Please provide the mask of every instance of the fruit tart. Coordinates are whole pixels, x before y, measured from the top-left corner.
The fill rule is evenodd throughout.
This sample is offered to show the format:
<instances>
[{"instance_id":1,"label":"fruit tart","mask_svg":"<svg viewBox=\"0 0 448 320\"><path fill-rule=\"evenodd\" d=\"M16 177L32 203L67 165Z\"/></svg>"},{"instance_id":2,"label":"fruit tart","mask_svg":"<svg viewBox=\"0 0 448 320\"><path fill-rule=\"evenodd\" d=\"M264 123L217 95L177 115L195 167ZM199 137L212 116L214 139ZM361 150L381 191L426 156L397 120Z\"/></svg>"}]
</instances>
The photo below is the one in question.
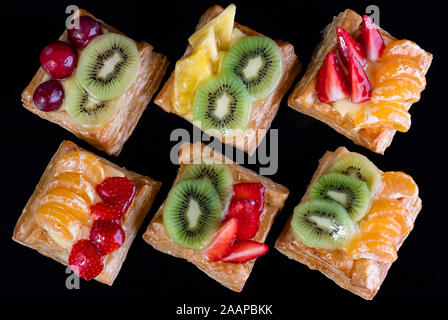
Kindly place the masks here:
<instances>
[{"instance_id":1,"label":"fruit tart","mask_svg":"<svg viewBox=\"0 0 448 320\"><path fill-rule=\"evenodd\" d=\"M105 284L112 285L119 272L131 245L162 183L119 167L103 158L97 156L80 148L70 141L64 141L49 163L38 184L21 215L14 230L13 240L31 248L65 265L70 265L71 269L82 278L88 280L95 279Z\"/></svg>"},{"instance_id":2,"label":"fruit tart","mask_svg":"<svg viewBox=\"0 0 448 320\"><path fill-rule=\"evenodd\" d=\"M22 93L22 100L24 107L43 118L58 124L95 147L112 155L118 155L137 124L138 121L154 93L158 88L165 73L168 63L166 57L153 51L153 47L145 42L136 42L82 9L75 14L72 27L65 31L58 40L47 45L40 54L41 66L30 83Z\"/></svg>"},{"instance_id":3,"label":"fruit tart","mask_svg":"<svg viewBox=\"0 0 448 320\"><path fill-rule=\"evenodd\" d=\"M218 4L208 9L201 18L195 32L188 40L189 44L183 57L177 61L175 69L154 102L165 110L179 115L193 123L207 133L218 138L224 143L228 143L250 154L254 152L268 130L278 110L281 99L292 85L294 79L300 71L300 63L291 44L281 41L275 41L233 21L237 7L231 3L224 11Z\"/></svg>"},{"instance_id":4,"label":"fruit tart","mask_svg":"<svg viewBox=\"0 0 448 320\"><path fill-rule=\"evenodd\" d=\"M336 17L323 31L323 40L316 50L307 71L290 96L288 103L292 108L322 121L354 142L380 154L390 145L396 131L405 132L409 130L411 123L410 115L408 111L412 103L419 101L421 93L426 85L426 75L432 60L432 55L410 40L398 40L385 31L376 26L368 16L360 16L352 10L347 9Z\"/></svg>"},{"instance_id":5,"label":"fruit tart","mask_svg":"<svg viewBox=\"0 0 448 320\"><path fill-rule=\"evenodd\" d=\"M418 186L410 176L402 172L382 172L366 157L350 151L340 146L335 152L328 152L320 159L320 163L304 196L274 245L281 252L290 258L305 264L312 269L319 270L343 288L369 300L373 299L393 262L397 259L397 252L412 229L416 218L421 209L421 200L418 196Z\"/></svg>"},{"instance_id":6,"label":"fruit tart","mask_svg":"<svg viewBox=\"0 0 448 320\"><path fill-rule=\"evenodd\" d=\"M264 244L274 219L282 208L289 193L287 188L234 163L221 154L198 142L194 144L186 143L181 146L179 154L180 169L167 198L154 216L143 237L154 248L165 253L188 260L209 276L232 290L240 292L243 288L255 263L255 259L268 251L268 247Z\"/></svg>"}]
</instances>

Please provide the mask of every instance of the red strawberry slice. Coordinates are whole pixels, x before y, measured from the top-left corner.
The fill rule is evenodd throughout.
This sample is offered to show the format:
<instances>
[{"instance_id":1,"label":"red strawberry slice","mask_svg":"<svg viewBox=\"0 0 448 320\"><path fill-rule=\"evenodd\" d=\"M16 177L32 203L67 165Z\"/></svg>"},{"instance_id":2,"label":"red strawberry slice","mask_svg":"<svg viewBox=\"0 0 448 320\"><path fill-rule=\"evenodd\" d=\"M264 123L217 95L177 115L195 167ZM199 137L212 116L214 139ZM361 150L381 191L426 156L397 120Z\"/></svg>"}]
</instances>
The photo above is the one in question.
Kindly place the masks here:
<instances>
[{"instance_id":1,"label":"red strawberry slice","mask_svg":"<svg viewBox=\"0 0 448 320\"><path fill-rule=\"evenodd\" d=\"M232 200L246 200L253 199L257 201L258 205L258 211L260 215L263 210L264 206L264 202L265 190L264 185L260 183L241 183L233 186L233 195Z\"/></svg>"},{"instance_id":2,"label":"red strawberry slice","mask_svg":"<svg viewBox=\"0 0 448 320\"><path fill-rule=\"evenodd\" d=\"M348 86L343 72L340 64L334 52L329 52L326 57L320 70L317 78L317 82L316 89L319 100L324 103L336 101L344 98L348 96L349 92Z\"/></svg>"},{"instance_id":3,"label":"red strawberry slice","mask_svg":"<svg viewBox=\"0 0 448 320\"><path fill-rule=\"evenodd\" d=\"M342 59L342 62L348 66L350 62L350 57L355 56L359 60L360 64L364 66L366 63L366 59L365 54L362 47L357 43L345 29L337 26L336 30L338 42L338 50Z\"/></svg>"},{"instance_id":4,"label":"red strawberry slice","mask_svg":"<svg viewBox=\"0 0 448 320\"><path fill-rule=\"evenodd\" d=\"M236 242L230 250L227 256L220 260L224 262L239 263L243 263L263 255L266 254L268 250L268 246L262 243L250 240L245 240L243 241Z\"/></svg>"},{"instance_id":5,"label":"red strawberry slice","mask_svg":"<svg viewBox=\"0 0 448 320\"><path fill-rule=\"evenodd\" d=\"M88 240L80 240L72 246L69 258L69 264L74 273L80 277L88 281L94 278L101 273L104 267L100 254L96 246Z\"/></svg>"},{"instance_id":6,"label":"red strawberry slice","mask_svg":"<svg viewBox=\"0 0 448 320\"><path fill-rule=\"evenodd\" d=\"M258 204L256 200L252 199L248 200L234 200L230 203L226 219L237 218L239 222L239 226L238 231L236 238L238 240L247 240L251 239L255 236L258 231L259 227L259 219Z\"/></svg>"},{"instance_id":7,"label":"red strawberry slice","mask_svg":"<svg viewBox=\"0 0 448 320\"><path fill-rule=\"evenodd\" d=\"M375 61L380 59L385 47L384 41L375 24L369 16L363 15L363 21L361 27L361 32L360 39L366 53L367 59L371 61Z\"/></svg>"},{"instance_id":8,"label":"red strawberry slice","mask_svg":"<svg viewBox=\"0 0 448 320\"><path fill-rule=\"evenodd\" d=\"M206 249L202 251L210 260L214 261L218 261L225 257L232 246L236 238L239 223L237 218L233 218L223 223L217 234L210 244Z\"/></svg>"},{"instance_id":9,"label":"red strawberry slice","mask_svg":"<svg viewBox=\"0 0 448 320\"><path fill-rule=\"evenodd\" d=\"M125 212L125 208L123 204L111 204L103 202L100 202L90 206L90 212L94 220L108 220L113 221L117 223L120 223Z\"/></svg>"},{"instance_id":10,"label":"red strawberry slice","mask_svg":"<svg viewBox=\"0 0 448 320\"><path fill-rule=\"evenodd\" d=\"M120 248L125 240L125 233L120 224L112 221L102 220L97 220L92 225L89 238L92 243L98 248L99 253L103 256L108 254Z\"/></svg>"},{"instance_id":11,"label":"red strawberry slice","mask_svg":"<svg viewBox=\"0 0 448 320\"><path fill-rule=\"evenodd\" d=\"M130 203L135 193L135 185L132 181L125 177L111 177L106 179L101 183L97 185L96 190L98 194L105 202L114 204L121 203Z\"/></svg>"},{"instance_id":12,"label":"red strawberry slice","mask_svg":"<svg viewBox=\"0 0 448 320\"><path fill-rule=\"evenodd\" d=\"M350 76L351 92L350 98L352 102L357 103L363 102L369 100L370 100L372 88L370 84L369 80L363 68L356 57L352 56L350 59L349 76Z\"/></svg>"}]
</instances>

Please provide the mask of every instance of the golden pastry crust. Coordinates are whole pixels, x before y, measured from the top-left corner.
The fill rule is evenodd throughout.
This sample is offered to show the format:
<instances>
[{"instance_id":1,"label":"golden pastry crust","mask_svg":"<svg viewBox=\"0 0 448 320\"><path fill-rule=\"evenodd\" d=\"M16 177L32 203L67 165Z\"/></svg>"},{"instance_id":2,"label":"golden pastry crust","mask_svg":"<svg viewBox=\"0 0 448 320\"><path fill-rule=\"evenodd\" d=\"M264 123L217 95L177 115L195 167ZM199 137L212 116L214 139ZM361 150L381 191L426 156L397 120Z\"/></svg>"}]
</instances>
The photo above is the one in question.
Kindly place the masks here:
<instances>
[{"instance_id":1,"label":"golden pastry crust","mask_svg":"<svg viewBox=\"0 0 448 320\"><path fill-rule=\"evenodd\" d=\"M308 266L309 268L318 270L331 279L343 288L352 292L360 296L365 299L370 300L375 296L386 276L387 272L392 264L379 262L367 259L352 260L347 256L343 250L328 250L312 248L306 246L294 237L290 223L292 215L275 243L275 248L290 258L300 262ZM340 155L349 152L346 148L340 147L334 152L326 152L324 156L320 159L318 168L315 172L304 196L299 204L309 200L309 189L313 182L327 172ZM416 197L415 199L407 198L403 198L399 199L411 213L414 222L423 205L420 198ZM398 242L397 249L398 250L408 235L404 235ZM375 200L377 192L372 196Z\"/></svg>"},{"instance_id":2,"label":"golden pastry crust","mask_svg":"<svg viewBox=\"0 0 448 320\"><path fill-rule=\"evenodd\" d=\"M281 100L292 85L294 80L301 70L301 64L294 52L294 47L290 44L279 40L275 41L281 50L282 57L283 73L282 77L277 87L271 95L263 100L253 103L251 118L244 133L236 137L224 139L217 137L224 143L229 143L251 155L256 149L263 139L266 133L269 129L274 118L277 113ZM171 104L174 87L174 71L155 99L155 103L168 112L175 112ZM195 30L197 30L218 15L223 9L221 6L215 5L205 12L201 18ZM247 27L239 24L235 22L235 27L241 30L245 35L258 36L262 35ZM189 44L183 56L186 57L191 53L192 48ZM193 122L191 117L183 117L187 120Z\"/></svg>"},{"instance_id":3,"label":"golden pastry crust","mask_svg":"<svg viewBox=\"0 0 448 320\"><path fill-rule=\"evenodd\" d=\"M13 235L13 240L26 246L36 250L42 254L55 260L67 266L70 251L57 245L36 222L34 218L34 214L40 205L40 200L47 191L49 184L54 177L55 173L54 169L60 158L69 152L75 150L84 150L70 141L63 141L44 172L34 192L25 207L15 227ZM136 191L134 200L123 218L122 227L126 235L124 244L116 251L108 255L104 259L104 270L95 279L105 284L112 285L119 272L134 239L160 188L161 183L150 178L119 167L103 158L96 156L103 164L111 167L117 170L133 181L136 186Z\"/></svg>"},{"instance_id":4,"label":"golden pastry crust","mask_svg":"<svg viewBox=\"0 0 448 320\"><path fill-rule=\"evenodd\" d=\"M111 155L117 156L121 151L124 144L132 133L140 118L155 92L158 88L166 71L168 64L166 57L161 54L154 52L152 46L145 42L136 42L141 61L140 71L128 90L119 97L115 98L121 106L119 110L113 119L105 125L99 128L89 129L84 128L73 119L63 110L48 112L44 112L35 107L33 100L33 94L38 85L49 78L46 72L40 67L30 83L25 89L22 94L22 101L25 108L45 119L58 124L78 137L86 141L98 149L102 150ZM112 32L123 34L92 15L84 10L80 10L78 14L92 16L101 24L102 28ZM59 39L63 41L67 40L67 33L65 30Z\"/></svg>"},{"instance_id":5,"label":"golden pastry crust","mask_svg":"<svg viewBox=\"0 0 448 320\"><path fill-rule=\"evenodd\" d=\"M354 129L351 121L346 118L341 116L330 104L320 102L316 94L316 80L318 72L328 52L335 50L337 46L336 27L341 25L350 35L355 35L359 33L362 17L352 10L347 9L334 18L332 22L323 31L323 39L314 52L310 63L304 76L296 86L293 91L288 100L288 105L298 111L313 117L325 123L357 144L361 145L375 152L382 154L391 143L396 131L394 129L382 127L375 127L358 129ZM426 75L432 60L432 54L426 52L420 62L420 66ZM380 29L379 30L385 41L390 41L397 40L384 30Z\"/></svg>"},{"instance_id":6,"label":"golden pastry crust","mask_svg":"<svg viewBox=\"0 0 448 320\"><path fill-rule=\"evenodd\" d=\"M242 290L250 274L256 259L240 264L210 261L200 252L178 246L170 240L163 224L163 212L164 202L154 216L142 238L156 249L165 253L187 260L195 265L209 276L232 290L239 292ZM254 240L261 242L265 241L275 218L282 208L289 194L289 190L285 187L275 183L271 180L241 166L231 161L226 157L210 148L198 143L194 144L184 143L181 148L179 154L180 169L174 182L173 187L177 183L184 169L186 164L190 163L199 156L205 159L210 159L228 164L233 174L234 183L249 182L261 182L265 187L265 207L260 219L260 227L258 232L254 238Z\"/></svg>"}]
</instances>

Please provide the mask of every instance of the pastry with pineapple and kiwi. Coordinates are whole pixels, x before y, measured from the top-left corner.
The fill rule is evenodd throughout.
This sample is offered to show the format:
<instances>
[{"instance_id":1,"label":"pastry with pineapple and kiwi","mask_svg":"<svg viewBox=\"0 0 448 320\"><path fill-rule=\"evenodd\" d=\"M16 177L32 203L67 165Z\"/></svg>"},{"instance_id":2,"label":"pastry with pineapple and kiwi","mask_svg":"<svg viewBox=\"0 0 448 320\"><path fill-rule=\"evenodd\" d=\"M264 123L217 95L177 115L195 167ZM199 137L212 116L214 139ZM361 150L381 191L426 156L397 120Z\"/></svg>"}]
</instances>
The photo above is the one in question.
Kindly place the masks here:
<instances>
[{"instance_id":1,"label":"pastry with pineapple and kiwi","mask_svg":"<svg viewBox=\"0 0 448 320\"><path fill-rule=\"evenodd\" d=\"M58 124L95 147L112 155L118 155L137 124L139 119L161 82L168 64L166 57L153 51L153 47L145 42L136 42L82 9L75 13L72 27L65 31L59 39L47 45L40 54L41 67L22 94L22 100L24 107L43 118Z\"/></svg>"}]
</instances>

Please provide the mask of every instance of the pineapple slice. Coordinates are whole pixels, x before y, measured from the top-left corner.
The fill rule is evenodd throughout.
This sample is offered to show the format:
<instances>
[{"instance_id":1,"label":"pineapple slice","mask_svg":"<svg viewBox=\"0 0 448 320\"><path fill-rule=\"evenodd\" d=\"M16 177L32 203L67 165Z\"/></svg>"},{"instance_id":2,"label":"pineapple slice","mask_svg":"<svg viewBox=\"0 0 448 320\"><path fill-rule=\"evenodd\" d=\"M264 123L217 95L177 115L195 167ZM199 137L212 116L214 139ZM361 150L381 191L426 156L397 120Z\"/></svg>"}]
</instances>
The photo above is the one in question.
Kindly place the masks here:
<instances>
[{"instance_id":1,"label":"pineapple slice","mask_svg":"<svg viewBox=\"0 0 448 320\"><path fill-rule=\"evenodd\" d=\"M231 48L237 42L241 39L247 36L241 31L237 28L234 28L231 35L230 46Z\"/></svg>"},{"instance_id":2,"label":"pineapple slice","mask_svg":"<svg viewBox=\"0 0 448 320\"><path fill-rule=\"evenodd\" d=\"M209 57L213 64L214 63L218 62L218 52L217 43L215 35L214 28L212 27L210 28L209 28L207 33L202 36L204 37L200 39L197 46L193 47L194 49L203 48L206 50Z\"/></svg>"},{"instance_id":3,"label":"pineapple slice","mask_svg":"<svg viewBox=\"0 0 448 320\"><path fill-rule=\"evenodd\" d=\"M188 40L191 45L196 49L198 45L204 37L209 31L209 29L213 28L218 42L218 48L221 50L226 50L230 47L230 43L234 24L234 19L236 10L236 6L233 4L231 4L216 17L210 21L201 28L194 33Z\"/></svg>"}]
</instances>

